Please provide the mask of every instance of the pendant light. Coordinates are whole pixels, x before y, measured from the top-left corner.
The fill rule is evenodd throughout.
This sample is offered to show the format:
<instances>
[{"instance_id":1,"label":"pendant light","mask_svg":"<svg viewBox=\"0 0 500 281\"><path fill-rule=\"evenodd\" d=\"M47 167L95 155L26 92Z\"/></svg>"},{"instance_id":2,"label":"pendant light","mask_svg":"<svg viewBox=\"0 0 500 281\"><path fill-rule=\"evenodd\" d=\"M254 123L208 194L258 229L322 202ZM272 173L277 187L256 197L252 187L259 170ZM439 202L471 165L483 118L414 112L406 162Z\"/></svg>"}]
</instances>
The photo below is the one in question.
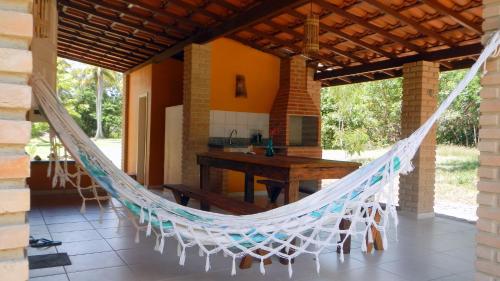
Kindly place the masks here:
<instances>
[{"instance_id":1,"label":"pendant light","mask_svg":"<svg viewBox=\"0 0 500 281\"><path fill-rule=\"evenodd\" d=\"M310 6L310 10L308 15L305 21L304 28L304 38L303 55L308 57L312 57L316 56L319 52L319 16L314 14L312 5L314 1L311 1Z\"/></svg>"}]
</instances>

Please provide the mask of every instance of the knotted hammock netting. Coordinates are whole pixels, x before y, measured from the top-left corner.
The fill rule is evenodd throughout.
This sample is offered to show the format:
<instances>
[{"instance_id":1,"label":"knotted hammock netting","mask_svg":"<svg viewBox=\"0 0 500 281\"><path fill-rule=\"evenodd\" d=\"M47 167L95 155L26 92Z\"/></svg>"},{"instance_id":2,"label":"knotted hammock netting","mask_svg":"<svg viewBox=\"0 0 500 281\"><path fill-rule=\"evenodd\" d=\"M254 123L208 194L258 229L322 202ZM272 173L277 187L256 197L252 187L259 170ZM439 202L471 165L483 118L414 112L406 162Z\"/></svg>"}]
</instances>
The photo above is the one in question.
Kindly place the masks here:
<instances>
[{"instance_id":1,"label":"knotted hammock netting","mask_svg":"<svg viewBox=\"0 0 500 281\"><path fill-rule=\"evenodd\" d=\"M248 255L261 260L261 272L265 271L263 264L264 259L274 256L289 260L288 264L290 277L292 273L291 260L299 255L308 254L314 257L319 272L319 254L327 248L342 248L348 237L361 237L363 251L367 250L366 241L373 241L371 227L376 228L380 233L385 249L387 245L386 232L390 221L397 225L395 188L399 174L409 173L412 169L411 160L428 132L457 96L461 93L488 58L496 53L500 41L498 32L493 34L485 49L465 77L441 104L435 113L417 130L407 138L399 141L385 154L325 188L296 202L258 214L238 216L208 212L180 205L149 191L115 166L86 135L70 116L58 99L56 94L41 77L33 76L32 83L34 93L48 121L62 143L76 161L92 178L101 187L111 196L119 201L132 214L139 217L137 227L144 229L148 236L153 232L158 236L155 249L163 253L166 238L172 238L178 241L178 253L181 266L186 262L186 248L191 247L198 247L200 253L206 256L206 270L210 269L210 256L220 252L232 259L232 274L235 274L235 259ZM350 225L347 229L339 226L342 220L350 221ZM381 193L386 194L384 204L381 203ZM343 260L343 251L341 250L339 259ZM380 215L380 219L375 218L376 213Z\"/></svg>"}]
</instances>

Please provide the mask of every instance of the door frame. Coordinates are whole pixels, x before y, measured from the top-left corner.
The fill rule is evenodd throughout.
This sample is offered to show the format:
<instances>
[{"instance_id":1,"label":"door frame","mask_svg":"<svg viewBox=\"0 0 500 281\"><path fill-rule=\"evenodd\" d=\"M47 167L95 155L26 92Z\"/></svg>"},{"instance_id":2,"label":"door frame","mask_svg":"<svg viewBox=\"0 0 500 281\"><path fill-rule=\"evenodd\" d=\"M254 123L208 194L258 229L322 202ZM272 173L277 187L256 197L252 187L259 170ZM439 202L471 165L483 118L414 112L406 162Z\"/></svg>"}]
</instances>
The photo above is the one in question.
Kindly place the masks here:
<instances>
[{"instance_id":1,"label":"door frame","mask_svg":"<svg viewBox=\"0 0 500 281\"><path fill-rule=\"evenodd\" d=\"M149 93L147 92L138 96L138 116L136 121L137 127L137 135L136 158L136 166L137 180L140 181L139 172L141 169L144 173L143 178L143 185L146 186L148 185L149 177L148 170L149 172L149 159L150 147L149 143L150 137L150 115L151 109ZM145 98L145 109L146 111L144 115L145 121L144 131L144 135L142 138L140 133L141 123L141 100ZM144 155L143 158L143 167L140 167L139 154L140 156L140 150L143 150ZM144 148L140 149L141 138L144 143Z\"/></svg>"}]
</instances>

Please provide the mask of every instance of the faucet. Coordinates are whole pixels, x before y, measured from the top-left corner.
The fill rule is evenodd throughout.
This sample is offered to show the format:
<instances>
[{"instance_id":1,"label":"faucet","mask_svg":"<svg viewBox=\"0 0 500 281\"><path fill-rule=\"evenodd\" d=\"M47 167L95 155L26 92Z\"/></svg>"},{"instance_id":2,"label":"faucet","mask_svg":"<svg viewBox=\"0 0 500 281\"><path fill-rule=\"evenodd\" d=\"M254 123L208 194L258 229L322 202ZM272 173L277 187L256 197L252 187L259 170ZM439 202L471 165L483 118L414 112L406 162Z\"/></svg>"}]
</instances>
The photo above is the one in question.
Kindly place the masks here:
<instances>
[{"instance_id":1,"label":"faucet","mask_svg":"<svg viewBox=\"0 0 500 281\"><path fill-rule=\"evenodd\" d=\"M233 132L235 135L236 136L237 136L237 132L238 133L236 129L234 129L230 132L229 139L229 144L232 144Z\"/></svg>"}]
</instances>

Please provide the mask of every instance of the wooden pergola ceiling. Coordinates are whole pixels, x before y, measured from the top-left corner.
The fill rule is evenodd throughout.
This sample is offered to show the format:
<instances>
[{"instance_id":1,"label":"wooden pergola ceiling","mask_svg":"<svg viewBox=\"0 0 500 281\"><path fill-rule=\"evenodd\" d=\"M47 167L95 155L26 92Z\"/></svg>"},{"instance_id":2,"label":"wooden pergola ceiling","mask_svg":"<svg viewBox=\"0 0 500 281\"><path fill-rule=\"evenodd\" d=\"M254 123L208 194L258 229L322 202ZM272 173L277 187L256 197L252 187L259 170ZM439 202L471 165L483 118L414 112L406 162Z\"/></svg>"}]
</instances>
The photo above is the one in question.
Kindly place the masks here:
<instances>
[{"instance_id":1,"label":"wooden pergola ceiling","mask_svg":"<svg viewBox=\"0 0 500 281\"><path fill-rule=\"evenodd\" d=\"M145 63L156 62L179 53L190 43L204 43L223 36L233 39L252 47L280 57L286 57L301 54L304 21L312 6L312 11L320 16L320 54L309 59L309 64L317 68L316 78L322 80L324 85L339 85L400 76L402 64L419 60L439 61L443 70L459 69L470 66L481 51L482 0L313 0L311 6L311 0L162 0L58 0L59 21L58 36L58 55L67 58L123 72L129 71Z\"/></svg>"}]
</instances>

